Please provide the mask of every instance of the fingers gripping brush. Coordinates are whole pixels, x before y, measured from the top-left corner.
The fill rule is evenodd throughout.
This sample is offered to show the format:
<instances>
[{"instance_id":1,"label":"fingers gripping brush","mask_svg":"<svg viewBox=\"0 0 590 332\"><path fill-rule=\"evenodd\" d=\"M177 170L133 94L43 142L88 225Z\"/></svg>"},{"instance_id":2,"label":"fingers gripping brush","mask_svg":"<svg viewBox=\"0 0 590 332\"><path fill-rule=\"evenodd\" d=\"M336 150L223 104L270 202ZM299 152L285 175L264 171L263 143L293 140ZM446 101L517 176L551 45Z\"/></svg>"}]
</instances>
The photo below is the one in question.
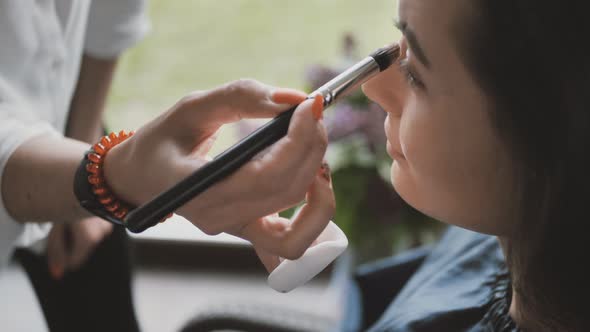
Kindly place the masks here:
<instances>
[{"instance_id":1,"label":"fingers gripping brush","mask_svg":"<svg viewBox=\"0 0 590 332\"><path fill-rule=\"evenodd\" d=\"M295 106L282 113L219 155L214 159L166 191L162 193L147 203L129 212L124 220L125 225L131 232L139 233L157 224L169 214L196 197L218 182L237 170L257 154L279 140L287 134L291 118L297 106ZM384 71L399 58L400 48L398 44L393 44L377 50L310 94L307 98L313 98L318 94L322 95L325 108L337 101L343 96L355 89L378 73Z\"/></svg>"}]
</instances>

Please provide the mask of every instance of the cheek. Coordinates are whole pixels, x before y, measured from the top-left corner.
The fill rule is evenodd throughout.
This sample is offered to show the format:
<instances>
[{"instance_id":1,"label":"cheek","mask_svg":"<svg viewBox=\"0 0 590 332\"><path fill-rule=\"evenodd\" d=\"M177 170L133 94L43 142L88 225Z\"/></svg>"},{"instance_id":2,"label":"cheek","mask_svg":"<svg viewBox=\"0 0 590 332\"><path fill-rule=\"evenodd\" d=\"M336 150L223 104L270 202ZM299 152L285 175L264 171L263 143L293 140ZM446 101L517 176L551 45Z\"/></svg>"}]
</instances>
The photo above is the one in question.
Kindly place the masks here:
<instances>
[{"instance_id":1,"label":"cheek","mask_svg":"<svg viewBox=\"0 0 590 332\"><path fill-rule=\"evenodd\" d=\"M394 161L391 171L392 182L396 190L410 205L427 214L434 216L432 212L433 208L429 198L437 186L437 179L441 178L440 166L451 162L445 159L446 154L439 153L437 141L437 128L433 128L433 121L425 114L429 111L422 109L414 96L410 96L405 104L400 118L390 118L388 135L392 141L398 140L401 151L406 159Z\"/></svg>"},{"instance_id":2,"label":"cheek","mask_svg":"<svg viewBox=\"0 0 590 332\"><path fill-rule=\"evenodd\" d=\"M495 234L502 233L501 224L497 224L498 213L505 204L501 201L509 178L507 160L499 142L495 138L487 120L484 116L470 114L471 110L452 109L443 105L424 105L414 97L409 97L405 106L399 124L399 141L406 160L401 162L395 162L392 168L392 181L396 190L409 204L426 214L445 222L482 232Z\"/></svg>"}]
</instances>

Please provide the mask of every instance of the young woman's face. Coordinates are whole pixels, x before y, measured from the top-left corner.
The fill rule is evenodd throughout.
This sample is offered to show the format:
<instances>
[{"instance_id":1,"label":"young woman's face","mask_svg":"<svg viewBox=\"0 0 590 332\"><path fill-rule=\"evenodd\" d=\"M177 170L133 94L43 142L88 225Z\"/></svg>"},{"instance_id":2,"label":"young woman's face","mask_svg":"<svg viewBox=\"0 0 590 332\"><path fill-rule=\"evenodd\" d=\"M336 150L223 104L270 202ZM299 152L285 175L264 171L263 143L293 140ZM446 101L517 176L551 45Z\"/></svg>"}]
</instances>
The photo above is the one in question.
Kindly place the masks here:
<instances>
[{"instance_id":1,"label":"young woman's face","mask_svg":"<svg viewBox=\"0 0 590 332\"><path fill-rule=\"evenodd\" d=\"M402 53L400 64L393 66L364 85L363 89L367 96L382 106L388 114L385 124L385 129L388 140L387 149L394 161L391 168L392 184L401 197L418 210L439 220L484 233L503 235L510 231L510 213L515 197L512 185L513 171L506 149L497 136L490 117L491 107L488 99L462 61L452 32L455 26L460 26L456 20L461 20L469 14L467 7L470 0L431 1L425 0L400 0L398 21L403 34L401 41Z\"/></svg>"}]
</instances>

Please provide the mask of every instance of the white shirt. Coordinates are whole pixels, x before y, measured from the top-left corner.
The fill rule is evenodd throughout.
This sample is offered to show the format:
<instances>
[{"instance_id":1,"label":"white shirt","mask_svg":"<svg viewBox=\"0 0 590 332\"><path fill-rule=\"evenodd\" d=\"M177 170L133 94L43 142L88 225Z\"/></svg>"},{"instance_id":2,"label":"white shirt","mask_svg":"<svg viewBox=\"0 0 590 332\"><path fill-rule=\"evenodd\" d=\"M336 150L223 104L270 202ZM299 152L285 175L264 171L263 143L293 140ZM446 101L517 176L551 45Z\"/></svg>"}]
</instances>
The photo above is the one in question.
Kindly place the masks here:
<instances>
[{"instance_id":1,"label":"white shirt","mask_svg":"<svg viewBox=\"0 0 590 332\"><path fill-rule=\"evenodd\" d=\"M5 165L10 156L19 145L36 136L44 134L64 135L69 107L77 82L82 53L101 58L114 58L145 35L149 26L145 11L145 0L0 0L0 188ZM18 223L7 213L0 189L0 269L6 264L15 246L29 246L46 237L51 224Z\"/></svg>"}]
</instances>

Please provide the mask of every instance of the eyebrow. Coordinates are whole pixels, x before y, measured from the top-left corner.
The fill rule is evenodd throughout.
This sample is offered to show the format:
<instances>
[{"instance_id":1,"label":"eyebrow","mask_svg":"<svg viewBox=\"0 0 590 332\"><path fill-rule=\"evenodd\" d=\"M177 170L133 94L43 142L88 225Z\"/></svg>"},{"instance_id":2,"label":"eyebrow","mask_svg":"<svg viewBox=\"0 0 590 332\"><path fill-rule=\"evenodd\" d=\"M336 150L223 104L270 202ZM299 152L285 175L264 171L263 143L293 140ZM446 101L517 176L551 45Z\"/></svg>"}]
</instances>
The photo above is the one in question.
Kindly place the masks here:
<instances>
[{"instance_id":1,"label":"eyebrow","mask_svg":"<svg viewBox=\"0 0 590 332\"><path fill-rule=\"evenodd\" d=\"M413 53L418 59L426 68L430 68L430 62L426 56L424 51L419 42L414 31L409 28L407 22L403 21L394 20L394 24L403 34L406 38L411 49Z\"/></svg>"}]
</instances>

